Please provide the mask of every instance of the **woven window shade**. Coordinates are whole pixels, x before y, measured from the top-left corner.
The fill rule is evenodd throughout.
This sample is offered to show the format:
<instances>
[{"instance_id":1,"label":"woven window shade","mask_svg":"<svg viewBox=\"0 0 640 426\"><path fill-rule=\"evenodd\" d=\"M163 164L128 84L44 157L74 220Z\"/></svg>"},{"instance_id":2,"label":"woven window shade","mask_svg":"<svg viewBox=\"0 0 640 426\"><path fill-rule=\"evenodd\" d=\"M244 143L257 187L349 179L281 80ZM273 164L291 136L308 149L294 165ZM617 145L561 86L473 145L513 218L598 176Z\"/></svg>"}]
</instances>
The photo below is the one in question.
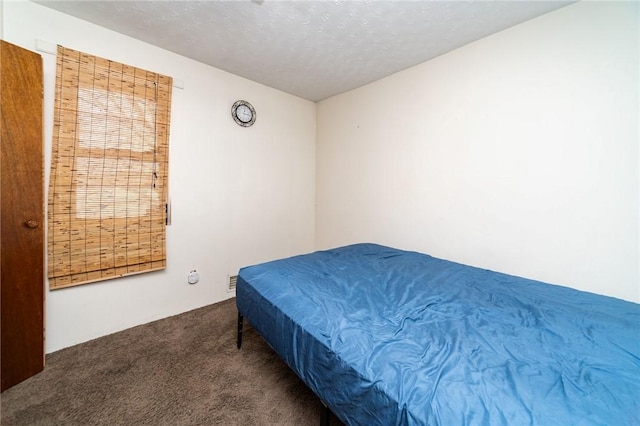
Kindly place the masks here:
<instances>
[{"instance_id":1,"label":"woven window shade","mask_svg":"<svg viewBox=\"0 0 640 426\"><path fill-rule=\"evenodd\" d=\"M48 206L48 272L50 288L55 289L166 268L166 212L169 132L172 78L58 46L52 158Z\"/></svg>"}]
</instances>

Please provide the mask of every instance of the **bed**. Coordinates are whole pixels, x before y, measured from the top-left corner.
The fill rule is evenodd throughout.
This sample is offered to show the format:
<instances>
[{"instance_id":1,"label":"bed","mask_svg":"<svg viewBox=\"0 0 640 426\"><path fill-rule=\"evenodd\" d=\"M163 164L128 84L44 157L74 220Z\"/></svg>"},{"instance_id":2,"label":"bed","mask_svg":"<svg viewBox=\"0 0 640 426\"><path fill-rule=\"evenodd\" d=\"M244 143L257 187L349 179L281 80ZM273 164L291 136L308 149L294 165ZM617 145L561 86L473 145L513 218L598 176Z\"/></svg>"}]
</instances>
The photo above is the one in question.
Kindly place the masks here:
<instances>
[{"instance_id":1,"label":"bed","mask_svg":"<svg viewBox=\"0 0 640 426\"><path fill-rule=\"evenodd\" d=\"M235 294L238 311L238 349L241 344L243 319L247 320L272 348L341 421L350 425L453 425L471 424L544 425L640 424L640 305L635 303L468 266L417 253L373 244L357 244L240 268Z\"/></svg>"}]
</instances>

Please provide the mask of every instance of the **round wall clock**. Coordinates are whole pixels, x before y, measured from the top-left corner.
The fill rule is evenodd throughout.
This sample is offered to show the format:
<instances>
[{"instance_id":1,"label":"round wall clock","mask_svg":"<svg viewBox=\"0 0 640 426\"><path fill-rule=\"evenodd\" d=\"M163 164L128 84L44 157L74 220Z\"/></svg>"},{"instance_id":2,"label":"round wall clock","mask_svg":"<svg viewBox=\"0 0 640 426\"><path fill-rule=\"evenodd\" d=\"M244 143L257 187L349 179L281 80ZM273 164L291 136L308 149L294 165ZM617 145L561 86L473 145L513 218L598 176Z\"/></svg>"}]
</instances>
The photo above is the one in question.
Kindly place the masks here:
<instances>
[{"instance_id":1,"label":"round wall clock","mask_svg":"<svg viewBox=\"0 0 640 426\"><path fill-rule=\"evenodd\" d=\"M253 125L256 119L256 112L253 106L249 102L242 100L237 100L233 105L231 111L232 116L236 123L241 126L246 127Z\"/></svg>"}]
</instances>

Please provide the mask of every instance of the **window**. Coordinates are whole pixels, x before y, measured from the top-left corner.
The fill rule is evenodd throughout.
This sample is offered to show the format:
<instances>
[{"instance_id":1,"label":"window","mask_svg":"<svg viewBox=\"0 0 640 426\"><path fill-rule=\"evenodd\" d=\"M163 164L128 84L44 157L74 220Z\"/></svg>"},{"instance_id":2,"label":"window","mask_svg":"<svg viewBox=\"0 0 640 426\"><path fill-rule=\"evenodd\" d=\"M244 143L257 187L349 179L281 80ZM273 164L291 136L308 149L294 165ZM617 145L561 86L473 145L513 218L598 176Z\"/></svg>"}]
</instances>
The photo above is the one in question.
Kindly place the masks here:
<instances>
[{"instance_id":1,"label":"window","mask_svg":"<svg viewBox=\"0 0 640 426\"><path fill-rule=\"evenodd\" d=\"M48 274L51 289L55 289L166 268L166 213L169 130L172 78L58 46L52 158L48 205Z\"/></svg>"}]
</instances>

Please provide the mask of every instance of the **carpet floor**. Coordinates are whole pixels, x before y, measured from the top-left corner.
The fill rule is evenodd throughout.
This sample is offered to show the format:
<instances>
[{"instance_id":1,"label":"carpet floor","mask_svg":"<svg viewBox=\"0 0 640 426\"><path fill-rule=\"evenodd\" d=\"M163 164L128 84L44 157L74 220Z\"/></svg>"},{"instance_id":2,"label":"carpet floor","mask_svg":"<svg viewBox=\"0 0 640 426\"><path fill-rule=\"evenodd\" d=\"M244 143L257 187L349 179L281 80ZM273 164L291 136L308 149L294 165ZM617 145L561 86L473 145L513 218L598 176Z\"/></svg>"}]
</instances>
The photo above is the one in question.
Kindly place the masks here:
<instances>
[{"instance_id":1,"label":"carpet floor","mask_svg":"<svg viewBox=\"0 0 640 426\"><path fill-rule=\"evenodd\" d=\"M44 371L0 394L0 421L2 425L248 425L318 425L324 408L320 401L245 321L242 350L236 348L237 313L234 298L226 301L136 327L48 354ZM339 420L332 416L331 425L340 425Z\"/></svg>"}]
</instances>

